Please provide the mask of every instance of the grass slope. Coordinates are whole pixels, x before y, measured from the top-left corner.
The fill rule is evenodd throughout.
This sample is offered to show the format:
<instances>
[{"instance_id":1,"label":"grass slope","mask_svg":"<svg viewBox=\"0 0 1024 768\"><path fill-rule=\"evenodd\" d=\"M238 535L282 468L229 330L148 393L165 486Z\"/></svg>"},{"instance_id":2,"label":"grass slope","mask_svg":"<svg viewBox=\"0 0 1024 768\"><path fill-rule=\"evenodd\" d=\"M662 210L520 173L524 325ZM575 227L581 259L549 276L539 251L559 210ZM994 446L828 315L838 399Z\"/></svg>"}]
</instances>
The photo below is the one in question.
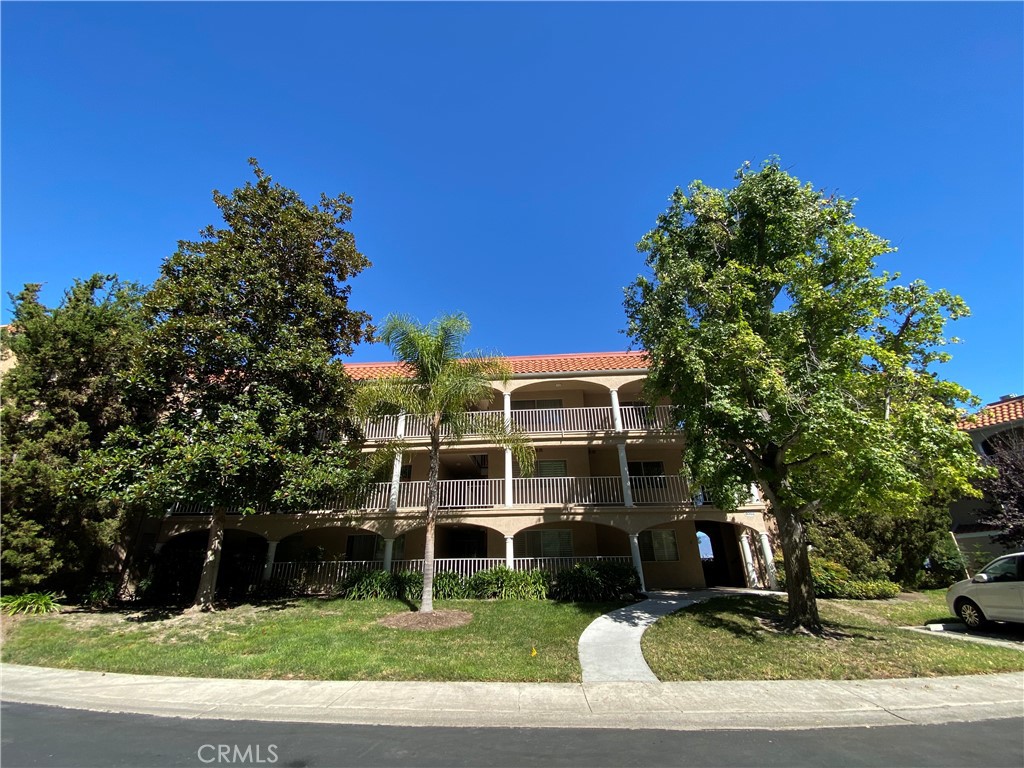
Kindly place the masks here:
<instances>
[{"instance_id":1,"label":"grass slope","mask_svg":"<svg viewBox=\"0 0 1024 768\"><path fill-rule=\"evenodd\" d=\"M1023 651L910 632L900 628L950 618L941 590L880 601L818 600L826 632L824 638L783 631L786 609L785 599L756 596L717 598L665 617L644 634L642 645L645 659L662 681L707 680L846 679L910 677L988 673L1024 670Z\"/></svg>"},{"instance_id":2,"label":"grass slope","mask_svg":"<svg viewBox=\"0 0 1024 768\"><path fill-rule=\"evenodd\" d=\"M4 661L9 663L128 673L237 678L353 680L448 680L452 681L577 682L582 679L577 650L578 636L593 619L620 604L566 604L544 601L439 601L435 607L469 611L474 619L464 626L434 631L409 631L383 627L377 620L409 609L404 603L389 601L350 601L309 599L268 606L243 605L209 614L185 614L178 612L74 612L35 617L20 617L10 628L1 653Z\"/></svg>"}]
</instances>

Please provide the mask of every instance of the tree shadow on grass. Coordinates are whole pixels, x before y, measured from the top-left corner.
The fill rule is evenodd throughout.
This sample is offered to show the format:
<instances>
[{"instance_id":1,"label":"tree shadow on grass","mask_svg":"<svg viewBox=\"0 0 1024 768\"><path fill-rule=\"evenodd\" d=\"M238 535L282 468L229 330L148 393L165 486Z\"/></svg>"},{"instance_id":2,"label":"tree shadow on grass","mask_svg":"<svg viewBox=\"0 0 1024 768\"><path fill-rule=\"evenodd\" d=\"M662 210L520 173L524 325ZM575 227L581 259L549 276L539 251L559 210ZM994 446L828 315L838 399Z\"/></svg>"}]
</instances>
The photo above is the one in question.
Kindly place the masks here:
<instances>
[{"instance_id":1,"label":"tree shadow on grass","mask_svg":"<svg viewBox=\"0 0 1024 768\"><path fill-rule=\"evenodd\" d=\"M885 640L863 627L834 621L822 620L823 630L819 633L813 633L795 625L789 620L785 601L775 597L759 596L737 596L712 599L683 609L699 625L708 629L725 631L737 637L756 643L766 642L772 636L809 637L834 640L848 640L859 639L877 641Z\"/></svg>"}]
</instances>

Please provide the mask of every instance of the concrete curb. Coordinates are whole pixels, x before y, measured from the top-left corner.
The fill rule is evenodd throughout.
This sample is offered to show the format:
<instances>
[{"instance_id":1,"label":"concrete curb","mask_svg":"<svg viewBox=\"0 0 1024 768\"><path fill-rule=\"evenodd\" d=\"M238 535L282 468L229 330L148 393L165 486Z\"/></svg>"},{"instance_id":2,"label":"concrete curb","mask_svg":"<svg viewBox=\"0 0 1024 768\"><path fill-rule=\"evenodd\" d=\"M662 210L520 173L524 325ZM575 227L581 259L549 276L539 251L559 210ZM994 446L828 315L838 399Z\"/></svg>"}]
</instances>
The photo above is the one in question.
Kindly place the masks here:
<instances>
[{"instance_id":1,"label":"concrete curb","mask_svg":"<svg viewBox=\"0 0 1024 768\"><path fill-rule=\"evenodd\" d=\"M0 666L0 694L5 701L105 712L155 715L163 717L374 725L460 727L551 727L692 730L749 729L796 729L960 722L1024 716L1024 673L958 677L849 681L805 681L558 684L301 681L261 681L145 676L6 665Z\"/></svg>"}]
</instances>

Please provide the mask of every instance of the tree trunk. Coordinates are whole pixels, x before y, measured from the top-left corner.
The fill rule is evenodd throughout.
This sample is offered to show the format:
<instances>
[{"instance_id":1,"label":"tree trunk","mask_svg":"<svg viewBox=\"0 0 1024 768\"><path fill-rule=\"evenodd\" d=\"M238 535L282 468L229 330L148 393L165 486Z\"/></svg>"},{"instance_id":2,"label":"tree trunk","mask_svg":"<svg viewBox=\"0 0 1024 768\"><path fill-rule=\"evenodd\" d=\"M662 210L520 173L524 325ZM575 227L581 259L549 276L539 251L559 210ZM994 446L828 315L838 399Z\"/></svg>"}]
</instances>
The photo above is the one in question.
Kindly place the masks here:
<instances>
[{"instance_id":1,"label":"tree trunk","mask_svg":"<svg viewBox=\"0 0 1024 768\"><path fill-rule=\"evenodd\" d=\"M439 499L439 479L440 423L436 418L430 433L430 459L427 492L426 529L423 568L423 587L419 612L424 613L429 613L433 611L432 595L434 571L435 530Z\"/></svg>"},{"instance_id":2,"label":"tree trunk","mask_svg":"<svg viewBox=\"0 0 1024 768\"><path fill-rule=\"evenodd\" d=\"M791 623L796 627L801 627L818 634L822 627L817 607L805 532L800 511L794 508L780 505L773 507L773 512L779 527L779 539L783 554L788 598L788 613Z\"/></svg>"},{"instance_id":3,"label":"tree trunk","mask_svg":"<svg viewBox=\"0 0 1024 768\"><path fill-rule=\"evenodd\" d=\"M207 548L193 609L203 611L214 611L214 602L218 575L223 543L226 514L223 508L218 507L214 509L211 519Z\"/></svg>"}]
</instances>

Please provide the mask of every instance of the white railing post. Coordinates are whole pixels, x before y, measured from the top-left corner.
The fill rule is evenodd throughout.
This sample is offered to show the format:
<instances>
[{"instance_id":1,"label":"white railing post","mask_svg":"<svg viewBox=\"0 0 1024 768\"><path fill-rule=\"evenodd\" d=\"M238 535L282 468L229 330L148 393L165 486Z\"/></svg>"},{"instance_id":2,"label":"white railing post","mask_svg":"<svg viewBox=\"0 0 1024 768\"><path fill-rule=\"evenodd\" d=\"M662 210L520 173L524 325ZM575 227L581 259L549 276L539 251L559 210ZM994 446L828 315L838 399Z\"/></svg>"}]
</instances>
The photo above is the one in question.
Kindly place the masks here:
<instances>
[{"instance_id":1,"label":"white railing post","mask_svg":"<svg viewBox=\"0 0 1024 768\"><path fill-rule=\"evenodd\" d=\"M756 571L754 567L753 558L749 540L749 535L745 530L740 536L740 545L742 558L746 575L747 587L758 587L759 585Z\"/></svg>"},{"instance_id":2,"label":"white railing post","mask_svg":"<svg viewBox=\"0 0 1024 768\"><path fill-rule=\"evenodd\" d=\"M514 538L511 536L505 536L505 563L507 568L512 569L514 568Z\"/></svg>"},{"instance_id":3,"label":"white railing post","mask_svg":"<svg viewBox=\"0 0 1024 768\"><path fill-rule=\"evenodd\" d=\"M262 573L261 580L264 582L270 581L272 575L278 541L268 541L268 545L266 555L264 566Z\"/></svg>"},{"instance_id":4,"label":"white railing post","mask_svg":"<svg viewBox=\"0 0 1024 768\"><path fill-rule=\"evenodd\" d=\"M773 554L770 539L766 532L760 532L759 535L762 552L765 560L766 573L768 586L772 591L777 591L779 587Z\"/></svg>"},{"instance_id":5,"label":"white railing post","mask_svg":"<svg viewBox=\"0 0 1024 768\"><path fill-rule=\"evenodd\" d=\"M642 593L646 593L646 589L644 577L641 557L638 540L638 534L632 532L629 536L633 566L638 575Z\"/></svg>"},{"instance_id":6,"label":"white railing post","mask_svg":"<svg viewBox=\"0 0 1024 768\"><path fill-rule=\"evenodd\" d=\"M391 485L389 492L388 510L392 513L397 512L399 496L399 484L401 479L402 459L403 454L399 451L394 458ZM400 440L404 437L406 413L401 413L398 417L396 431L396 438Z\"/></svg>"},{"instance_id":7,"label":"white railing post","mask_svg":"<svg viewBox=\"0 0 1024 768\"><path fill-rule=\"evenodd\" d=\"M617 448L621 480L622 484L624 506L629 507L634 507L628 469L628 465L624 443L618 443Z\"/></svg>"},{"instance_id":8,"label":"white railing post","mask_svg":"<svg viewBox=\"0 0 1024 768\"><path fill-rule=\"evenodd\" d=\"M504 448L504 506L507 508L512 507L514 503L513 496L513 468L512 453L509 448ZM506 430L511 431L511 393L506 391L503 395L503 413Z\"/></svg>"}]
</instances>

